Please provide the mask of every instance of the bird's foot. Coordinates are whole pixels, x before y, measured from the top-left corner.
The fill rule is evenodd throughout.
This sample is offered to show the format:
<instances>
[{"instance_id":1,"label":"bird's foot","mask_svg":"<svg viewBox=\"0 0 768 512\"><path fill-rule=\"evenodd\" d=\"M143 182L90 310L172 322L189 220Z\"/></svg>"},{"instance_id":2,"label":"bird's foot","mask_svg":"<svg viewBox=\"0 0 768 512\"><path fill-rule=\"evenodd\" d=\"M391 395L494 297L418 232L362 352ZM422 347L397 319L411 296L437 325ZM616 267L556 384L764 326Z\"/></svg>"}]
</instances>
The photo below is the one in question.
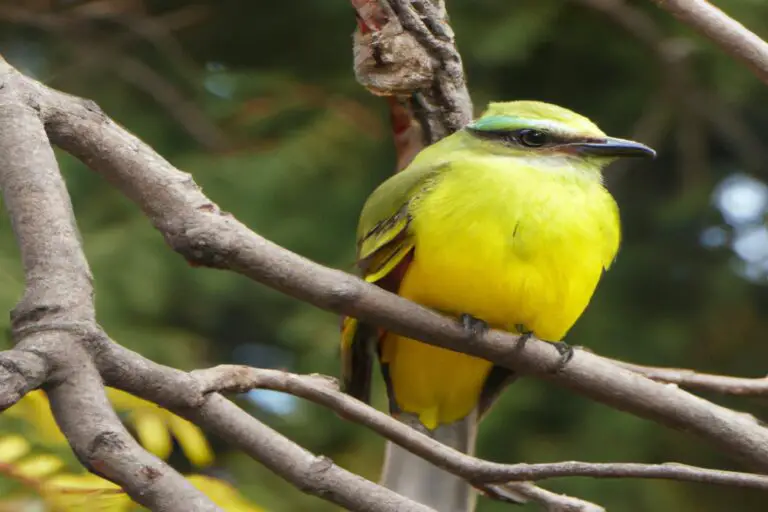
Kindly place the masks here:
<instances>
[{"instance_id":1,"label":"bird's foot","mask_svg":"<svg viewBox=\"0 0 768 512\"><path fill-rule=\"evenodd\" d=\"M476 337L484 335L489 330L489 326L486 322L471 315L466 313L460 315L459 319L464 329L469 333Z\"/></svg>"},{"instance_id":2,"label":"bird's foot","mask_svg":"<svg viewBox=\"0 0 768 512\"><path fill-rule=\"evenodd\" d=\"M519 340L520 346L522 349L528 341L534 336L534 332L528 329L522 324L516 324L514 327L517 332L518 332L520 336Z\"/></svg>"},{"instance_id":3,"label":"bird's foot","mask_svg":"<svg viewBox=\"0 0 768 512\"><path fill-rule=\"evenodd\" d=\"M561 357L561 359L554 372L560 371L573 357L574 353L574 348L564 342L554 342L545 340L541 340L553 346L557 350ZM534 332L528 329L523 324L518 324L514 326L516 331L518 332L520 336L518 341L520 349L524 348L525 344L534 336Z\"/></svg>"},{"instance_id":4,"label":"bird's foot","mask_svg":"<svg viewBox=\"0 0 768 512\"><path fill-rule=\"evenodd\" d=\"M550 344L557 350L561 357L560 361L557 367L553 373L555 373L563 369L567 364L573 357L575 352L573 347L564 342L555 342L545 341Z\"/></svg>"}]
</instances>

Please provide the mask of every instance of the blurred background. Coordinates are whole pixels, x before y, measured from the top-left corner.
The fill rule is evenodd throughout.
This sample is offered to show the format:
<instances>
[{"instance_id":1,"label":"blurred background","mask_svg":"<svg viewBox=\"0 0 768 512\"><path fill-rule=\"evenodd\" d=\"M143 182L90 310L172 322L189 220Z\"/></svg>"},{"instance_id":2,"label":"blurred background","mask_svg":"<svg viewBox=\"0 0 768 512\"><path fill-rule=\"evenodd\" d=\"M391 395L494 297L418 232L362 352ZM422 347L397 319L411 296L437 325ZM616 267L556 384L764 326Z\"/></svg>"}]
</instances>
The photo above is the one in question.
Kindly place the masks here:
<instances>
[{"instance_id":1,"label":"blurred background","mask_svg":"<svg viewBox=\"0 0 768 512\"><path fill-rule=\"evenodd\" d=\"M618 259L568 340L604 355L642 364L687 367L703 371L755 377L766 375L768 314L768 154L768 88L740 65L648 2L589 0L449 0L448 7L478 113L489 100L534 99L558 103L591 117L609 134L645 141L660 152L657 161L609 168L606 180L621 206L625 239ZM356 23L353 10L346 0L287 2L227 0L193 2L168 0L0 0L0 53L18 69L58 89L95 100L114 119L146 141L176 166L190 172L211 198L263 236L322 264L353 272L356 218L367 195L393 171L395 159L386 104L357 85L351 69L351 35ZM64 153L59 154L95 278L99 320L114 339L158 362L189 370L225 362L304 372L338 373L338 318L229 273L191 268L167 247L140 212L98 176ZM511 387L481 427L478 455L500 462L598 461L679 462L739 470L739 466L703 442L595 403L544 382L524 380ZM383 440L319 407L275 392L255 391L237 400L252 414L315 453L328 455L345 468L375 480L382 460ZM547 481L544 487L595 501L614 511L765 511L765 498L756 492L703 485L637 480L612 481L571 478ZM218 439L209 438L216 460L194 469L178 437L169 460L183 471L213 475L229 482L256 507L273 512L335 510L334 506L303 494ZM23 277L8 220L0 216L0 310L9 311L23 292ZM764 37L768 37L768 2L721 0L717 5ZM720 403L766 417L765 401L712 397ZM0 467L0 498L22 492ZM5 415L0 420L0 434L30 428ZM512 510L511 506L480 499L479 512ZM385 404L380 385L376 405ZM7 314L0 321L7 334Z\"/></svg>"}]
</instances>

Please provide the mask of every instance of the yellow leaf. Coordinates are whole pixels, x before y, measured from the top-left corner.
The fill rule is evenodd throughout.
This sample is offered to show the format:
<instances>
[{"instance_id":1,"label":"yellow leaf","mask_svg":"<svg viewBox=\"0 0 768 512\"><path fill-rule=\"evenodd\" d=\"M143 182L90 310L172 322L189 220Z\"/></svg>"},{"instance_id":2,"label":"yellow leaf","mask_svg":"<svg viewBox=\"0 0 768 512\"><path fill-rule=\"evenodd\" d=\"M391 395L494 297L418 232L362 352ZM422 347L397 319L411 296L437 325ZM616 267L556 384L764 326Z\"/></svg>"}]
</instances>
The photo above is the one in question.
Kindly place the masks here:
<instances>
[{"instance_id":1,"label":"yellow leaf","mask_svg":"<svg viewBox=\"0 0 768 512\"><path fill-rule=\"evenodd\" d=\"M30 451L30 445L23 437L16 435L11 435L0 438L0 463L10 463L21 457Z\"/></svg>"},{"instance_id":2,"label":"yellow leaf","mask_svg":"<svg viewBox=\"0 0 768 512\"><path fill-rule=\"evenodd\" d=\"M163 417L151 410L140 409L133 412L130 417L136 430L139 441L145 448L162 459L167 459L172 450L172 443L168 429Z\"/></svg>"},{"instance_id":3,"label":"yellow leaf","mask_svg":"<svg viewBox=\"0 0 768 512\"><path fill-rule=\"evenodd\" d=\"M192 475L187 478L192 484L207 496L217 505L224 509L227 512L266 512L265 510L249 502L240 495L239 491L224 481L200 475Z\"/></svg>"},{"instance_id":4,"label":"yellow leaf","mask_svg":"<svg viewBox=\"0 0 768 512\"><path fill-rule=\"evenodd\" d=\"M44 499L56 510L66 510L66 512L88 512L92 511L115 512L125 512L131 509L132 503L129 497L115 484L92 474L66 474L52 477L43 484L41 491Z\"/></svg>"},{"instance_id":5,"label":"yellow leaf","mask_svg":"<svg viewBox=\"0 0 768 512\"><path fill-rule=\"evenodd\" d=\"M53 492L71 493L86 492L110 492L108 493L122 492L121 488L117 485L105 479L89 473L83 473L81 474L63 474L52 477L46 481L44 488Z\"/></svg>"},{"instance_id":6,"label":"yellow leaf","mask_svg":"<svg viewBox=\"0 0 768 512\"><path fill-rule=\"evenodd\" d=\"M195 425L163 408L125 392L111 388L106 389L111 402L116 409L131 412L127 420L134 425L140 443L147 449L159 457L166 459L172 451L172 445L171 434L177 439L182 450L192 464L199 467L209 465L213 460L214 454L203 432Z\"/></svg>"},{"instance_id":7,"label":"yellow leaf","mask_svg":"<svg viewBox=\"0 0 768 512\"><path fill-rule=\"evenodd\" d=\"M31 512L41 510L41 504L39 499L35 497L16 497L14 498L5 498L0 501L0 512L16 512L27 511Z\"/></svg>"},{"instance_id":8,"label":"yellow leaf","mask_svg":"<svg viewBox=\"0 0 768 512\"><path fill-rule=\"evenodd\" d=\"M7 415L25 420L29 424L34 428L34 434L40 440L48 444L54 445L67 443L66 439L59 429L50 410L48 399L44 392L36 390L29 393L13 406L5 411Z\"/></svg>"},{"instance_id":9,"label":"yellow leaf","mask_svg":"<svg viewBox=\"0 0 768 512\"><path fill-rule=\"evenodd\" d=\"M186 420L175 415L171 415L168 419L170 428L173 434L178 440L183 451L192 464L199 467L210 465L214 457L211 447L203 433L197 426Z\"/></svg>"},{"instance_id":10,"label":"yellow leaf","mask_svg":"<svg viewBox=\"0 0 768 512\"><path fill-rule=\"evenodd\" d=\"M144 400L124 391L109 387L107 387L107 395L110 401L117 410L131 411L143 408L150 408L159 409L156 405L150 402Z\"/></svg>"},{"instance_id":11,"label":"yellow leaf","mask_svg":"<svg viewBox=\"0 0 768 512\"><path fill-rule=\"evenodd\" d=\"M54 473L64 466L64 462L59 458L53 455L46 454L35 455L15 464L14 465L14 474L30 479L40 479Z\"/></svg>"}]
</instances>

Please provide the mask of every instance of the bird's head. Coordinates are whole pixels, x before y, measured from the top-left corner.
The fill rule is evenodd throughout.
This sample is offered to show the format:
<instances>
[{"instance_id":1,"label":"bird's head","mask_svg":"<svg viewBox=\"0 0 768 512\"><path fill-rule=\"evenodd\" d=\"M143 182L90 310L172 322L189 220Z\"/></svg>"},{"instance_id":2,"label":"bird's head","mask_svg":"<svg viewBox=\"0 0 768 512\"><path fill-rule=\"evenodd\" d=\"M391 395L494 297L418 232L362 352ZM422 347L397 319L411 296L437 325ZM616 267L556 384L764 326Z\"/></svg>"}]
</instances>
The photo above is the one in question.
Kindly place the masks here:
<instances>
[{"instance_id":1,"label":"bird's head","mask_svg":"<svg viewBox=\"0 0 768 512\"><path fill-rule=\"evenodd\" d=\"M621 157L655 157L655 151L641 143L617 138L609 137L590 120L567 109L555 105L532 101L516 101L512 102L491 103L482 116L468 125L465 130L470 136L470 143L479 149L502 155L530 159L545 165L549 162L560 167L565 162L584 165L593 168L600 169L609 162Z\"/></svg>"}]
</instances>

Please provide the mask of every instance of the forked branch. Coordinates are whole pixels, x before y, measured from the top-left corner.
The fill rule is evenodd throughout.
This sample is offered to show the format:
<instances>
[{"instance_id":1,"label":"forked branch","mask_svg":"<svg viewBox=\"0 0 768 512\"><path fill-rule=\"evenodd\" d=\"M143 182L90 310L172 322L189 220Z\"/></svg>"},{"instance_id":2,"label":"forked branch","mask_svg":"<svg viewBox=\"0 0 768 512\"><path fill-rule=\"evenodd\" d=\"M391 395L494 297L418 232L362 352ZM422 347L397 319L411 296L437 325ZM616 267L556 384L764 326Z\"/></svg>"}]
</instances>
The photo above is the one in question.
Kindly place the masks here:
<instances>
[{"instance_id":1,"label":"forked branch","mask_svg":"<svg viewBox=\"0 0 768 512\"><path fill-rule=\"evenodd\" d=\"M29 390L42 386L48 391L56 418L77 455L89 469L121 485L138 502L158 511L219 510L169 466L144 451L128 434L106 400L102 381L173 410L234 444L301 489L351 510L381 512L430 510L313 455L254 418L217 393L263 387L293 393L326 406L464 478L497 499L530 499L551 508L568 506L575 510L600 510L594 505L537 488L527 481L566 476L590 476L600 478L659 478L768 489L767 476L676 465L562 463L505 465L480 460L454 451L339 392L327 379L236 367L216 368L189 374L158 365L113 343L97 326L93 309L91 278L78 238L69 199L49 142L73 154L106 178L137 204L176 252L197 265L230 270L332 312L351 315L430 344L482 357L524 375L533 375L622 410L689 433L764 472L768 469L768 430L749 417L640 375L695 388L713 386L731 393L757 394L762 385L740 383L729 377L691 375L682 370L662 370L619 364L580 350L566 366L561 366L559 353L548 344L496 331L472 337L456 322L339 271L322 267L265 240L224 212L200 191L191 176L177 169L105 115L94 103L57 92L17 72L0 58L0 182L22 254L27 284L25 295L12 316L16 348L0 354L0 409L9 407ZM432 142L464 125L471 117L471 105L442 1L352 0L367 31L358 36L358 77L372 90L402 104L407 97L407 115L418 119L424 142ZM768 55L763 42L704 1L658 2L712 37L767 80ZM703 4L701 13L687 8Z\"/></svg>"}]
</instances>

